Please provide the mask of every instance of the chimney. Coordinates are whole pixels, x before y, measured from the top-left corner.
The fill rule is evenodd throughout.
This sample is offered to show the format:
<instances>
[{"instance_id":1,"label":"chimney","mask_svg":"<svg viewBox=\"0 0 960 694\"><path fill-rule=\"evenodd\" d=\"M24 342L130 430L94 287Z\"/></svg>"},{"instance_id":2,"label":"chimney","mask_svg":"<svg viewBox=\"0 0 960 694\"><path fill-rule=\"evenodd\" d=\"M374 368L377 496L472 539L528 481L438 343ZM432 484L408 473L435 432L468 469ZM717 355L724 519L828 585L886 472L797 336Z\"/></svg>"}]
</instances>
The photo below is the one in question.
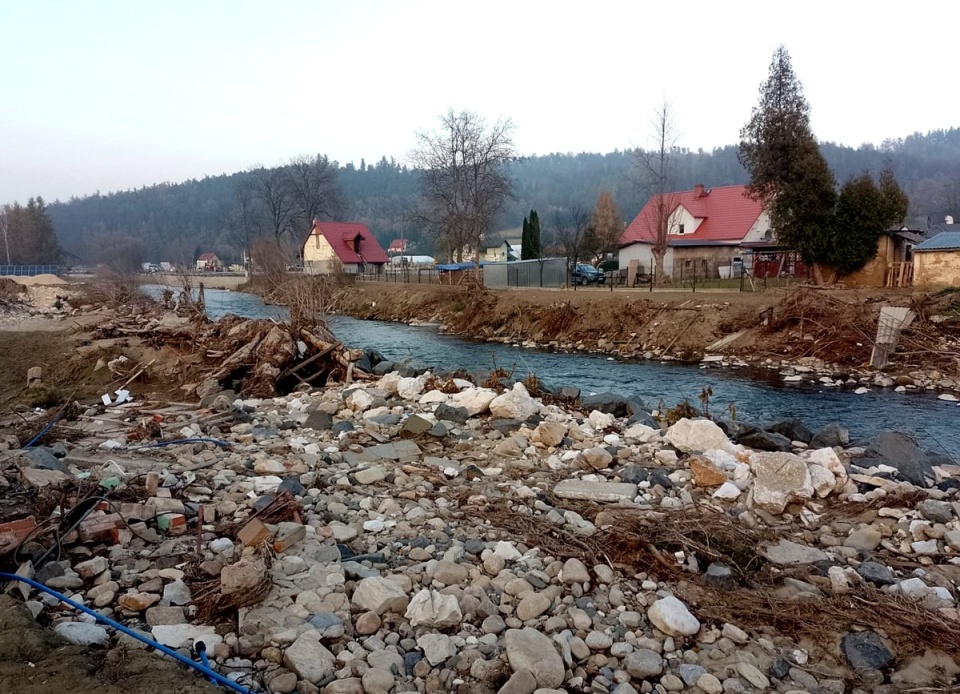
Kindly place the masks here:
<instances>
[{"instance_id":1,"label":"chimney","mask_svg":"<svg viewBox=\"0 0 960 694\"><path fill-rule=\"evenodd\" d=\"M699 199L704 197L705 186L702 184L696 184L694 188L694 199Z\"/></svg>"}]
</instances>

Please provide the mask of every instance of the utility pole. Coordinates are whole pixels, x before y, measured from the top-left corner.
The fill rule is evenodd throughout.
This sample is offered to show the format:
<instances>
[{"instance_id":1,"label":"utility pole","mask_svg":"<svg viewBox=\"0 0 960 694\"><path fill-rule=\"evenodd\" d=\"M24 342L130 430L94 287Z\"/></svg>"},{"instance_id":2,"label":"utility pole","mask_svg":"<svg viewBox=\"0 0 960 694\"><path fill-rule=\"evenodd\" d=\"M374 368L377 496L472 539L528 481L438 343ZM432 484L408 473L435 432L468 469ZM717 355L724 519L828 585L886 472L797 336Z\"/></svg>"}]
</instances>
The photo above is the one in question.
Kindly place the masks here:
<instances>
[{"instance_id":1,"label":"utility pole","mask_svg":"<svg viewBox=\"0 0 960 694\"><path fill-rule=\"evenodd\" d=\"M8 236L8 228L7 211L3 209L0 213L0 230L2 230L5 250L6 260L7 265L11 264Z\"/></svg>"}]
</instances>

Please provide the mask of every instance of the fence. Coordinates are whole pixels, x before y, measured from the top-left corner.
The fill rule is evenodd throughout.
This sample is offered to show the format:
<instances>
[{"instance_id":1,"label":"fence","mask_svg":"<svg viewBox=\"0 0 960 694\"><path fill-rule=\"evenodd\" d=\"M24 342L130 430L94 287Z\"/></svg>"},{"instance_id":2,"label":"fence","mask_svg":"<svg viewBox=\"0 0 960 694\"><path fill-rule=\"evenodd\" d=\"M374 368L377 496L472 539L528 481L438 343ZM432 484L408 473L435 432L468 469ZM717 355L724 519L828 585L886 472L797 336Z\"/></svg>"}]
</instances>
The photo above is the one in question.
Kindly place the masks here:
<instances>
[{"instance_id":1,"label":"fence","mask_svg":"<svg viewBox=\"0 0 960 694\"><path fill-rule=\"evenodd\" d=\"M60 268L56 265L0 265L0 276L35 276L45 274L60 275Z\"/></svg>"},{"instance_id":2,"label":"fence","mask_svg":"<svg viewBox=\"0 0 960 694\"><path fill-rule=\"evenodd\" d=\"M433 267L408 267L383 267L379 273L371 269L364 273L359 273L355 276L357 281L378 282L387 282L411 284L438 284L438 271Z\"/></svg>"},{"instance_id":3,"label":"fence","mask_svg":"<svg viewBox=\"0 0 960 694\"><path fill-rule=\"evenodd\" d=\"M484 284L490 288L525 287L563 287L567 282L567 261L563 258L550 258L541 260L518 261L506 263L488 263L484 265Z\"/></svg>"}]
</instances>

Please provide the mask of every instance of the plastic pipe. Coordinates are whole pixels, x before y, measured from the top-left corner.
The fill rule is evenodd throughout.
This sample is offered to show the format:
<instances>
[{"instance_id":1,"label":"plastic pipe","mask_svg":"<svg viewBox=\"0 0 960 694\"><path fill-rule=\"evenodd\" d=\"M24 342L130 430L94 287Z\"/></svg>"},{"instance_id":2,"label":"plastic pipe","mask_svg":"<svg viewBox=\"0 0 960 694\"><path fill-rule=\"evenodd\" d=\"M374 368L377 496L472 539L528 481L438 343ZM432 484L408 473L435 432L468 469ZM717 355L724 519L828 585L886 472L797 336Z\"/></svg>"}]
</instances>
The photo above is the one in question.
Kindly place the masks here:
<instances>
[{"instance_id":1,"label":"plastic pipe","mask_svg":"<svg viewBox=\"0 0 960 694\"><path fill-rule=\"evenodd\" d=\"M134 450L146 448L162 447L170 445L190 443L212 443L225 449L231 445L227 442L210 438L187 438L167 441L163 441L137 447Z\"/></svg>"},{"instance_id":2,"label":"plastic pipe","mask_svg":"<svg viewBox=\"0 0 960 694\"><path fill-rule=\"evenodd\" d=\"M72 607L93 617L99 622L103 623L167 655L207 676L210 680L241 694L252 694L249 689L243 687L217 672L207 665L195 662L172 649L144 636L93 610L68 598L60 593L40 583L28 578L7 573L0 572L0 580L17 581L24 583L43 592Z\"/></svg>"},{"instance_id":3,"label":"plastic pipe","mask_svg":"<svg viewBox=\"0 0 960 694\"><path fill-rule=\"evenodd\" d=\"M197 652L200 658L201 662L203 666L209 669L210 667L207 655L205 642L201 641L197 641L194 645L194 648ZM215 684L216 682L211 678L211 682Z\"/></svg>"}]
</instances>

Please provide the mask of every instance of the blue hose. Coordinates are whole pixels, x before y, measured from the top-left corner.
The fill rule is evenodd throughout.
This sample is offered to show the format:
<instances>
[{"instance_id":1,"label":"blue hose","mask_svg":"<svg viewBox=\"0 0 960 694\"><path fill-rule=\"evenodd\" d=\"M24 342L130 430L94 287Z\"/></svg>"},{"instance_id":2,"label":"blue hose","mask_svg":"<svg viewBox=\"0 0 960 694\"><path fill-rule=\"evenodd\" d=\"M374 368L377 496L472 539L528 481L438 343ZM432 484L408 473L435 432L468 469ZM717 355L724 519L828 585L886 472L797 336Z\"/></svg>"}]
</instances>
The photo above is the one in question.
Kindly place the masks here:
<instances>
[{"instance_id":1,"label":"blue hose","mask_svg":"<svg viewBox=\"0 0 960 694\"><path fill-rule=\"evenodd\" d=\"M200 672L211 680L240 694L252 694L249 689L243 687L210 668L208 664L200 664L161 644L148 638L89 608L72 600L40 583L28 578L7 573L0 572L0 580L19 581L48 594L60 601L95 618L99 622L103 623L151 647Z\"/></svg>"},{"instance_id":2,"label":"blue hose","mask_svg":"<svg viewBox=\"0 0 960 694\"><path fill-rule=\"evenodd\" d=\"M201 662L203 666L209 669L210 667L207 655L205 642L201 641L197 641L194 646L195 649L199 655ZM211 682L215 684L216 682L211 678Z\"/></svg>"}]
</instances>

